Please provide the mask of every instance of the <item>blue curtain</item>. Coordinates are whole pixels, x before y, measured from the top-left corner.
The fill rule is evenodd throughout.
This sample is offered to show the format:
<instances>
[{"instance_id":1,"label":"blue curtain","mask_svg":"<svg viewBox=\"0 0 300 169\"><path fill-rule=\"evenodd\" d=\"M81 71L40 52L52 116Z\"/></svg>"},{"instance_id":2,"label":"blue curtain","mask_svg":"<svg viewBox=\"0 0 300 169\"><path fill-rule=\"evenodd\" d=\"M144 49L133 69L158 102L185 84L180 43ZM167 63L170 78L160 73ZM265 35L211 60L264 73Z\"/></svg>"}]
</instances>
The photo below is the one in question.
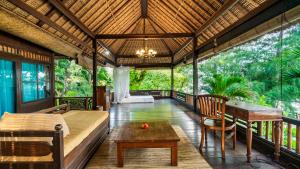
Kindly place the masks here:
<instances>
[{"instance_id":1,"label":"blue curtain","mask_svg":"<svg viewBox=\"0 0 300 169\"><path fill-rule=\"evenodd\" d=\"M37 66L36 64L26 63L22 63L22 94L23 102L27 102L34 101L38 99L37 86Z\"/></svg>"},{"instance_id":2,"label":"blue curtain","mask_svg":"<svg viewBox=\"0 0 300 169\"><path fill-rule=\"evenodd\" d=\"M10 61L0 59L0 96L0 118L3 114L5 111L13 113L15 112L15 72L14 63Z\"/></svg>"}]
</instances>

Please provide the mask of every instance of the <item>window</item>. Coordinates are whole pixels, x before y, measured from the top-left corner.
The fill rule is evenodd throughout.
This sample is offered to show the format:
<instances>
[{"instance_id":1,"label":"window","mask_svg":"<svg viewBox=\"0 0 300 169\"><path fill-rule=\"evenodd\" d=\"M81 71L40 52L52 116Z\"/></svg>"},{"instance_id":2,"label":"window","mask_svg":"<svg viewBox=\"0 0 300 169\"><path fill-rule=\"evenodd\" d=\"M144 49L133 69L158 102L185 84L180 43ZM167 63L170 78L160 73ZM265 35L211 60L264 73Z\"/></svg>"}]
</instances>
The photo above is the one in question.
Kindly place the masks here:
<instances>
[{"instance_id":1,"label":"window","mask_svg":"<svg viewBox=\"0 0 300 169\"><path fill-rule=\"evenodd\" d=\"M41 99L47 98L50 94L49 92L50 90L49 66L40 64L26 63L22 63L22 94L23 102L29 102Z\"/></svg>"}]
</instances>

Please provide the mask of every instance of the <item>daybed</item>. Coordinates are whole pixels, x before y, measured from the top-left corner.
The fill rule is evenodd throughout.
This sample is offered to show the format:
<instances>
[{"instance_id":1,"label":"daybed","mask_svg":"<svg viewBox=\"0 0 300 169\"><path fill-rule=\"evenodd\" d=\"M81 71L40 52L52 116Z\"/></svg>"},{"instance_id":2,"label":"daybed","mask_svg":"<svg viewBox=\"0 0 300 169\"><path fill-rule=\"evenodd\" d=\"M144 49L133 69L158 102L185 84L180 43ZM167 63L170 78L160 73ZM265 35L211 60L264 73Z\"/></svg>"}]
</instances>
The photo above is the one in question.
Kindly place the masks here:
<instances>
[{"instance_id":1,"label":"daybed","mask_svg":"<svg viewBox=\"0 0 300 169\"><path fill-rule=\"evenodd\" d=\"M1 120L0 121L0 145L0 168L36 168L40 169L44 168L63 169L63 168L70 169L76 169L83 168L95 151L104 140L109 132L109 113L105 111L89 111L73 110L69 111L68 105L64 105L52 108L33 113L33 117L36 114L51 114L55 115L58 113L62 116L66 124L57 124L53 130L33 130L29 131L24 129L15 129L9 130L1 125ZM62 126L67 125L68 131L64 130ZM69 135L64 136L64 131L69 132ZM2 120L4 122L5 117ZM41 124L42 127L45 124Z\"/></svg>"},{"instance_id":2,"label":"daybed","mask_svg":"<svg viewBox=\"0 0 300 169\"><path fill-rule=\"evenodd\" d=\"M145 96L130 96L121 100L120 103L154 103L154 97L149 95Z\"/></svg>"}]
</instances>

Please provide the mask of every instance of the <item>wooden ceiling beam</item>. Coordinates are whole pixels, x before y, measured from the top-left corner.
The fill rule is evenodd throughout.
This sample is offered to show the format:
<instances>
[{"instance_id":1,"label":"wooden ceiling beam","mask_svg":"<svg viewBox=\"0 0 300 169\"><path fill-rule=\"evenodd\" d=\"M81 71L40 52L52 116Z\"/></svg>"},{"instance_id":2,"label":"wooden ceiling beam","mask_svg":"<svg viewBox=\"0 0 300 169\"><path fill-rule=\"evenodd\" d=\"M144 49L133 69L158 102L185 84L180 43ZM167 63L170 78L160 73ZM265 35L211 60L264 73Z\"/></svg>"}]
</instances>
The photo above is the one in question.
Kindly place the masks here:
<instances>
[{"instance_id":1,"label":"wooden ceiling beam","mask_svg":"<svg viewBox=\"0 0 300 169\"><path fill-rule=\"evenodd\" d=\"M190 38L194 36L194 34L192 33L163 33L159 34L98 34L94 37L97 39L146 39L144 38L155 39L172 38Z\"/></svg>"},{"instance_id":2,"label":"wooden ceiling beam","mask_svg":"<svg viewBox=\"0 0 300 169\"><path fill-rule=\"evenodd\" d=\"M235 4L239 2L239 0L228 0L224 2L224 3L218 11L213 14L215 15L213 15L197 30L195 34L196 34L196 38L197 37L208 27L221 16L228 10L234 6Z\"/></svg>"},{"instance_id":3,"label":"wooden ceiling beam","mask_svg":"<svg viewBox=\"0 0 300 169\"><path fill-rule=\"evenodd\" d=\"M118 58L138 58L138 56L136 55L117 55ZM169 54L158 54L154 56L157 58L163 58L170 57L173 55Z\"/></svg>"},{"instance_id":4,"label":"wooden ceiling beam","mask_svg":"<svg viewBox=\"0 0 300 169\"><path fill-rule=\"evenodd\" d=\"M143 18L147 18L148 14L148 0L140 0L141 6L141 17Z\"/></svg>"},{"instance_id":5,"label":"wooden ceiling beam","mask_svg":"<svg viewBox=\"0 0 300 169\"><path fill-rule=\"evenodd\" d=\"M48 2L52 5L60 12L66 17L70 20L84 32L89 36L92 38L96 37L95 36L95 34L90 30L75 16L74 15L71 11L67 9L61 1L53 0L48 0Z\"/></svg>"},{"instance_id":6,"label":"wooden ceiling beam","mask_svg":"<svg viewBox=\"0 0 300 169\"><path fill-rule=\"evenodd\" d=\"M164 68L168 68L172 67L172 64L170 63L163 63L157 64L153 63L155 64L119 64L116 66L122 66L120 65L125 66L126 66L138 68L161 68L159 67Z\"/></svg>"}]
</instances>

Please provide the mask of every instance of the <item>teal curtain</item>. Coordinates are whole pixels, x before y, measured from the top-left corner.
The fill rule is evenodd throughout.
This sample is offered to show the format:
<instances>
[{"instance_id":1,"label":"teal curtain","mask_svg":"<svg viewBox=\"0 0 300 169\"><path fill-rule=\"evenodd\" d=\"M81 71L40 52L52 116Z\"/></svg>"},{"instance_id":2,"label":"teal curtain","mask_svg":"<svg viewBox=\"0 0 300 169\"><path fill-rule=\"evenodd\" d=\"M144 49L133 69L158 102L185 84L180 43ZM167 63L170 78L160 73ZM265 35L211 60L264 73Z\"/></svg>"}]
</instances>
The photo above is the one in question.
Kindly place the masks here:
<instances>
[{"instance_id":1,"label":"teal curtain","mask_svg":"<svg viewBox=\"0 0 300 169\"><path fill-rule=\"evenodd\" d=\"M9 61L0 59L0 91L1 95L0 100L0 117L2 116L4 112L9 112L14 113L15 111L15 73L14 62Z\"/></svg>"},{"instance_id":2,"label":"teal curtain","mask_svg":"<svg viewBox=\"0 0 300 169\"><path fill-rule=\"evenodd\" d=\"M27 102L34 101L38 99L37 84L37 79L38 81L37 74L38 74L37 70L37 66L36 64L26 63L22 63L22 94L23 102Z\"/></svg>"}]
</instances>

